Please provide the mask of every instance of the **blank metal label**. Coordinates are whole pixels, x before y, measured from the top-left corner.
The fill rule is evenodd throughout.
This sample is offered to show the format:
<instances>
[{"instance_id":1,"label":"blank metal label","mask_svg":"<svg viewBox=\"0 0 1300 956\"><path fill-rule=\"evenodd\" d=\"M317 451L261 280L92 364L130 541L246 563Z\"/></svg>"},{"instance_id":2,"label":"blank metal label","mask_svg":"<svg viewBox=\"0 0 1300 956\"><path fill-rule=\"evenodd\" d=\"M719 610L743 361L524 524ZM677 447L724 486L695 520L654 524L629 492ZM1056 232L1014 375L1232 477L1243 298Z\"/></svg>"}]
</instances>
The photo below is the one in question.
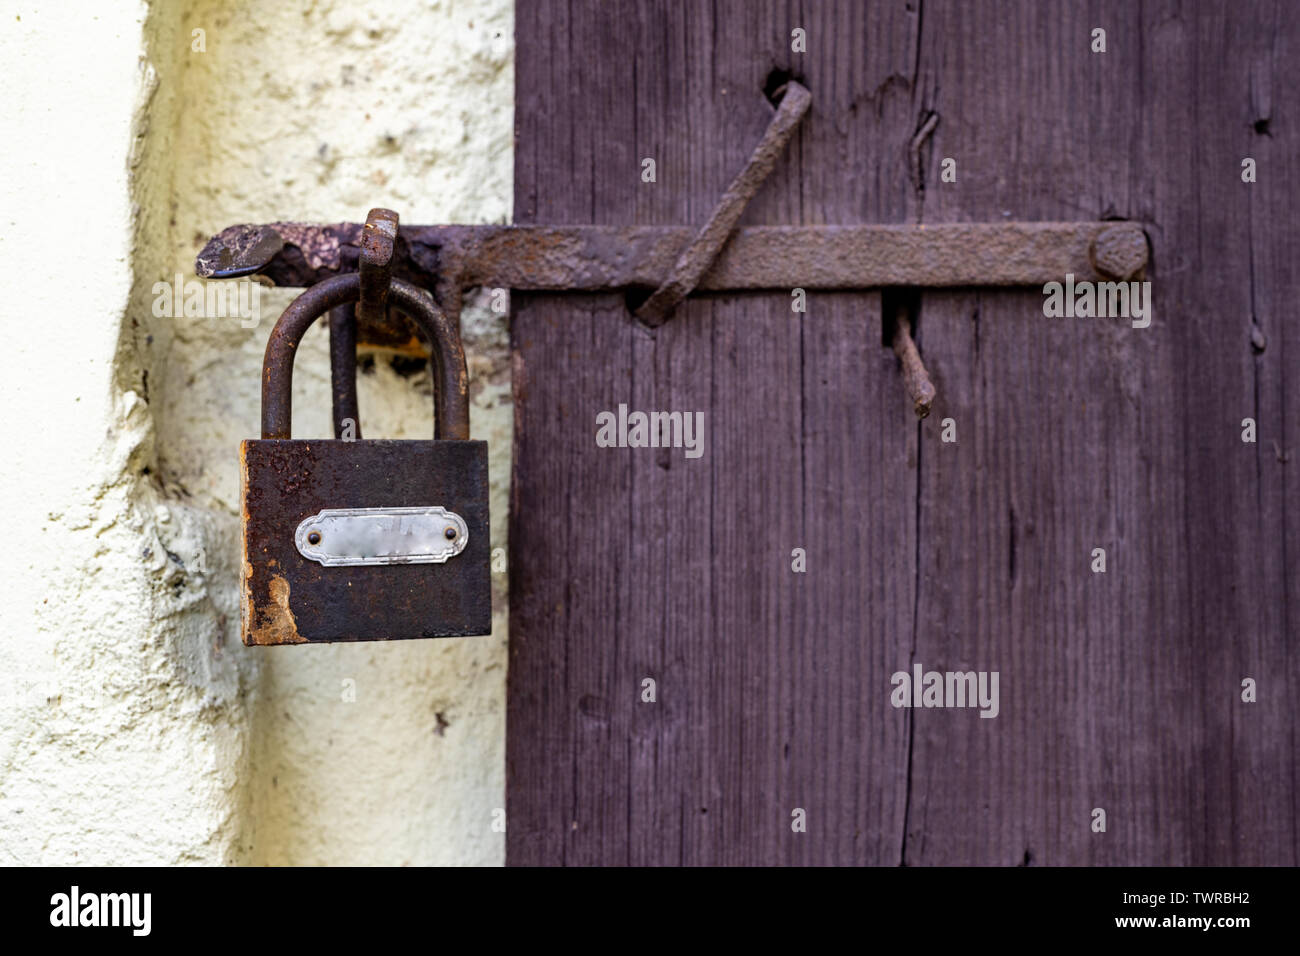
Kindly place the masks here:
<instances>
[{"instance_id":1,"label":"blank metal label","mask_svg":"<svg viewBox=\"0 0 1300 956\"><path fill-rule=\"evenodd\" d=\"M468 528L462 517L441 507L394 507L386 508L325 509L303 520L296 529L295 542L298 551L306 558L327 566L359 566L434 563L443 563L461 552L468 542Z\"/></svg>"}]
</instances>

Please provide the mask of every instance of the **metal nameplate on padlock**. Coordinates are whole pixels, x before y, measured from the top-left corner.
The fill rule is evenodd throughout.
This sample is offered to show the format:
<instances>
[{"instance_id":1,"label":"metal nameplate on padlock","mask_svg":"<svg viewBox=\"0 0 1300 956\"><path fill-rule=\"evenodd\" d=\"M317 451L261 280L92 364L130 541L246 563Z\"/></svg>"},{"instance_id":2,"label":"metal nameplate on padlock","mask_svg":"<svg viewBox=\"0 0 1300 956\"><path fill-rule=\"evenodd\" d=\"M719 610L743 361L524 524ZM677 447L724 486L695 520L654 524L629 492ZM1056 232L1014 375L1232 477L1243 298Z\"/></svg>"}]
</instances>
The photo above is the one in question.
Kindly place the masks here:
<instances>
[{"instance_id":1,"label":"metal nameplate on padlock","mask_svg":"<svg viewBox=\"0 0 1300 956\"><path fill-rule=\"evenodd\" d=\"M491 599L487 443L468 439L467 375L458 332L424 292L393 279L387 300L417 322L434 348L436 440L318 440L289 438L292 357L303 332L326 310L358 299L359 279L355 272L321 282L290 305L270 334L263 378L262 438L241 444L243 529L242 634L245 645L268 645L480 635L491 632Z\"/></svg>"},{"instance_id":2,"label":"metal nameplate on padlock","mask_svg":"<svg viewBox=\"0 0 1300 956\"><path fill-rule=\"evenodd\" d=\"M302 556L326 566L356 566L419 563L443 563L462 552L468 540L468 529L462 517L439 506L429 507L327 509L301 521L295 535L295 543Z\"/></svg>"}]
</instances>

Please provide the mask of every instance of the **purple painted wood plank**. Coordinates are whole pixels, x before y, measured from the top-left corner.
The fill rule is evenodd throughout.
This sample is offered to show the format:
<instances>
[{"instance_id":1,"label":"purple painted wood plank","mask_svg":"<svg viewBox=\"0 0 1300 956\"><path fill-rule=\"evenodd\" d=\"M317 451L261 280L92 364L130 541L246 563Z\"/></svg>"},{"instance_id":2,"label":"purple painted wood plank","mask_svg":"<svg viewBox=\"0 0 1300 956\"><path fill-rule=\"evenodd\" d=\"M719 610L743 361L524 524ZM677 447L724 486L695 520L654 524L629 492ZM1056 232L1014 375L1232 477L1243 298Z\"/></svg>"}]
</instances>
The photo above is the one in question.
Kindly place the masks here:
<instances>
[{"instance_id":1,"label":"purple painted wood plank","mask_svg":"<svg viewBox=\"0 0 1300 956\"><path fill-rule=\"evenodd\" d=\"M669 224L701 222L761 134L772 111L759 92L783 70L796 73L815 97L799 135L742 221L746 224L1136 218L1153 239L1154 324L1044 317L1037 292L923 292L917 336L940 393L933 416L917 426L882 334L878 293L813 295L801 319L780 294L695 296L653 334L631 321L621 296L516 295L513 334L517 426L512 517L507 846L509 863L1120 864L1298 863L1295 700L1300 683L1297 501L1297 330L1286 314L1299 295L1294 228L1300 129L1282 92L1296 88L1296 29L1277 6L990 3L522 3L518 11L516 220L537 223ZM890 706L890 674L919 663L926 669L1000 671L1000 713ZM681 449L597 448L596 415L619 407L705 413L705 455L689 460ZM940 121L921 150L919 187L908 143L933 113ZM1258 443L1241 443L1241 418L1258 419ZM1242 678L1259 681L1259 703L1241 702ZM807 30L808 53L790 52L792 28ZM1240 181L1243 157L1257 159L1259 182ZM942 158L957 160L957 182L939 181ZM807 573L790 570L794 547L807 550ZM642 158L656 159L656 183L641 182ZM1097 26L1107 29L1107 53L1089 50ZM1106 574L1091 571L1093 548L1106 548ZM1106 833L1090 829L1095 807L1107 811ZM807 832L791 831L793 809L806 811ZM957 442L941 441L944 418L954 419ZM656 702L642 702L644 679L655 680Z\"/></svg>"}]
</instances>

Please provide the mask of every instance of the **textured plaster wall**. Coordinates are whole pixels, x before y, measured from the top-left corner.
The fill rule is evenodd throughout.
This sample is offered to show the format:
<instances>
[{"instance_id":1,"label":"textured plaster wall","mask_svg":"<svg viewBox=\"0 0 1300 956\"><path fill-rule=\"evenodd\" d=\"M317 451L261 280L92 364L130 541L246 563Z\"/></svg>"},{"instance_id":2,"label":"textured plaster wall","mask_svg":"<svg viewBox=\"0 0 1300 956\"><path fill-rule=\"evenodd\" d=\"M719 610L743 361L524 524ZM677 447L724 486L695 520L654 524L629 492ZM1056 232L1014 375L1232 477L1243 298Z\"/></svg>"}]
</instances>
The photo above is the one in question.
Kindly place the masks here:
<instances>
[{"instance_id":1,"label":"textured plaster wall","mask_svg":"<svg viewBox=\"0 0 1300 956\"><path fill-rule=\"evenodd\" d=\"M131 178L153 168L142 138L154 72L141 60L144 5L5 4L0 34L3 149L0 153L0 292L7 338L0 377L6 448L0 466L9 547L0 549L0 863L134 863L221 860L234 844L247 761L249 667L217 641L218 607L201 583L183 573L168 553L183 553L201 526L178 535L143 473L156 454L152 414L123 338L141 304L133 267L146 212L133 204Z\"/></svg>"},{"instance_id":2,"label":"textured plaster wall","mask_svg":"<svg viewBox=\"0 0 1300 956\"><path fill-rule=\"evenodd\" d=\"M6 678L0 723L0 862L500 863L504 836L492 830L493 810L503 806L505 633L503 592L491 637L443 641L255 649L239 642L237 442L257 435L260 363L269 328L293 293L264 289L258 326L246 329L238 318L155 317L153 283L192 278L193 256L206 236L236 221L361 219L371 206L390 206L408 223L506 221L510 215L513 15L509 0L396 0L367 7L339 2L159 2L7 5L0 40L9 68L0 80L4 101L0 278L12 341L0 381L10 439L0 472L20 548L0 555L0 665ZM471 376L472 432L490 442L494 546L504 546L511 426L505 316L489 312L481 295L462 316ZM376 352L364 360L359 385L362 424L368 437L427 437L432 426L428 372ZM295 384L295 435L329 435L327 335L315 328L299 351ZM50 339L33 335L32 316L58 333Z\"/></svg>"}]
</instances>

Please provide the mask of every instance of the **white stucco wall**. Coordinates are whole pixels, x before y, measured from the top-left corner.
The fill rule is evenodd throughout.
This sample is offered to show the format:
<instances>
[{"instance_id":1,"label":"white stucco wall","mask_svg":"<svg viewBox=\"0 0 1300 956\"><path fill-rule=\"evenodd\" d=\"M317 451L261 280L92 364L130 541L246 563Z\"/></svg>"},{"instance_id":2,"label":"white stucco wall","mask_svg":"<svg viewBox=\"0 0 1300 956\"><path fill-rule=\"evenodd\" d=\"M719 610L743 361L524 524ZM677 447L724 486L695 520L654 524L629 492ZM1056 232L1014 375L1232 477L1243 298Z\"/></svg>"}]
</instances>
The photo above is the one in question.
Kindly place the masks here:
<instances>
[{"instance_id":1,"label":"white stucco wall","mask_svg":"<svg viewBox=\"0 0 1300 956\"><path fill-rule=\"evenodd\" d=\"M504 836L492 830L493 811L503 805L505 625L501 592L493 636L475 639L313 647L243 648L238 633L238 441L257 434L260 363L268 329L292 293L267 289L256 329L232 319L156 318L152 284L192 275L193 256L208 235L234 222L360 220L371 206L394 207L408 223L504 221L510 216L513 12L508 0L397 0L368 8L340 2L7 3L0 44L3 56L0 174L0 291L8 316L0 388L9 438L0 473L17 546L0 553L0 670L0 863L500 863ZM505 319L479 305L463 316L472 381L472 432L491 443L494 545L504 545L511 425ZM366 436L425 437L432 417L427 373L403 378L381 353L358 384ZM329 434L327 335L311 331L296 363L295 435ZM203 29L205 52L192 51L193 29Z\"/></svg>"}]
</instances>

